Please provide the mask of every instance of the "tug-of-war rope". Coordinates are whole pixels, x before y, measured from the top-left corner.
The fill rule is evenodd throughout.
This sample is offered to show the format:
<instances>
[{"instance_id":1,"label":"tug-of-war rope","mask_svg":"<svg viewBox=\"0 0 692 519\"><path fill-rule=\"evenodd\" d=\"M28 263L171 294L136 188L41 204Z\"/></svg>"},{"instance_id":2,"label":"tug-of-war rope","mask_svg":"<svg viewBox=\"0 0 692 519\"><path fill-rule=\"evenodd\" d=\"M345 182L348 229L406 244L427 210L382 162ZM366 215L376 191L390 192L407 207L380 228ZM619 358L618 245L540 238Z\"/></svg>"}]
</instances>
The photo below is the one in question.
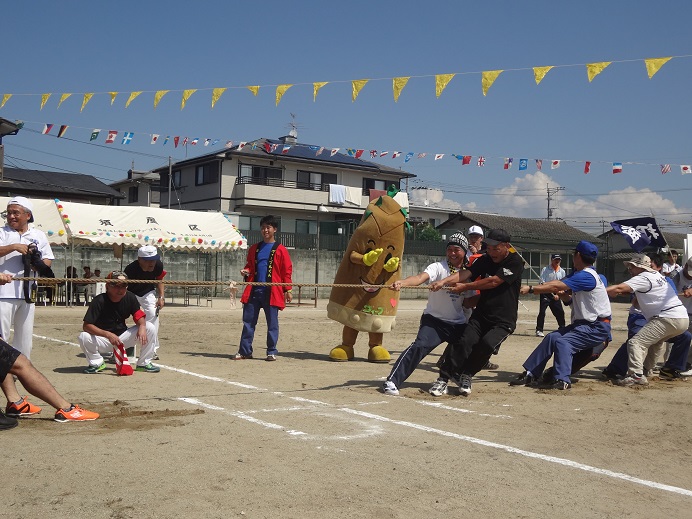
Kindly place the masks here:
<instances>
[{"instance_id":1,"label":"tug-of-war rope","mask_svg":"<svg viewBox=\"0 0 692 519\"><path fill-rule=\"evenodd\" d=\"M236 294L239 286L284 286L306 288L371 288L375 289L390 288L392 284L382 285L361 283L355 284L301 283L283 283L261 282L235 281L184 281L162 280L139 280L131 279L123 280L100 278L56 278L24 277L18 276L11 279L15 281L31 281L43 285L58 285L64 282L79 285L103 283L110 284L162 284L168 286L181 286L206 287L221 286L230 291L231 307L236 308ZM411 286L401 287L401 289L418 289L429 290L429 285ZM451 287L442 287L446 290Z\"/></svg>"}]
</instances>

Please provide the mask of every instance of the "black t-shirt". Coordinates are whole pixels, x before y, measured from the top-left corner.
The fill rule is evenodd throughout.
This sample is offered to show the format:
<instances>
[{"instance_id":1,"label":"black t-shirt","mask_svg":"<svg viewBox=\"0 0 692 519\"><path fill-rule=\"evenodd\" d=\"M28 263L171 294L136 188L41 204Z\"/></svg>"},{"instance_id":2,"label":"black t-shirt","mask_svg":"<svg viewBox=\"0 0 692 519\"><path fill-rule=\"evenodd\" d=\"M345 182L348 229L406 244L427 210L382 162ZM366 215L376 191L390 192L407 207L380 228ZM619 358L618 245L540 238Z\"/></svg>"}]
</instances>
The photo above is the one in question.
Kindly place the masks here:
<instances>
[{"instance_id":1,"label":"black t-shirt","mask_svg":"<svg viewBox=\"0 0 692 519\"><path fill-rule=\"evenodd\" d=\"M163 263L159 260L156 261L153 271L149 272L143 271L137 260L127 266L124 271L129 279L138 280L152 280L161 279L164 272ZM155 289L156 284L142 283L134 283L128 285L128 291L129 291L140 297Z\"/></svg>"},{"instance_id":2,"label":"black t-shirt","mask_svg":"<svg viewBox=\"0 0 692 519\"><path fill-rule=\"evenodd\" d=\"M511 331L515 330L518 310L519 292L521 284L521 278L524 268L524 262L518 254L510 252L507 257L499 263L494 263L490 257L486 254L475 260L470 269L472 279L496 276L505 281L493 289L481 290L478 304L474 310L473 315L494 323L507 326Z\"/></svg>"},{"instance_id":3,"label":"black t-shirt","mask_svg":"<svg viewBox=\"0 0 692 519\"><path fill-rule=\"evenodd\" d=\"M94 297L84 317L84 322L94 325L103 330L112 332L119 336L127 330L126 319L131 316L141 308L135 295L128 291L120 302L115 303L109 299L105 292Z\"/></svg>"}]
</instances>

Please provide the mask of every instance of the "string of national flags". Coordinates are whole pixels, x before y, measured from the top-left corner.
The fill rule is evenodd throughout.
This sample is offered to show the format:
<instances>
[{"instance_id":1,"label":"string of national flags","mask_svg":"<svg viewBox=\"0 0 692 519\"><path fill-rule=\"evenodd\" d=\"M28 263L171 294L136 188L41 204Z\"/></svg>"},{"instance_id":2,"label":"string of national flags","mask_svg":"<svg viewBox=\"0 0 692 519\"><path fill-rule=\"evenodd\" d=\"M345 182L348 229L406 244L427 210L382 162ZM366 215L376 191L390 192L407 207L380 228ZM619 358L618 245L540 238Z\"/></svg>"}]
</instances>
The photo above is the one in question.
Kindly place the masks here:
<instances>
[{"instance_id":1,"label":"string of national flags","mask_svg":"<svg viewBox=\"0 0 692 519\"><path fill-rule=\"evenodd\" d=\"M260 147L270 154L288 155L292 148L306 148L315 153L315 158L327 153L331 158L339 152L359 160L365 156L371 159L398 158L403 156L404 163L429 157L436 161L443 159L447 156L460 162L462 166L474 164L478 167L484 167L489 159L501 159L504 170L512 170L514 163L514 157L491 157L478 155L474 156L455 153L408 152L370 149L348 148L335 148L298 144L283 144L258 141L239 141L225 140L224 148L232 148L236 146L239 151L249 145L253 149ZM218 145L222 139L216 138L203 138L174 135L167 135L161 139L161 134L151 133L143 133L153 146L161 140L165 147L170 141L175 148L182 146L197 146L212 147ZM130 131L110 130L106 131L96 128L91 131L89 142L97 141L103 132L105 136L105 144L115 144L118 140L121 145L130 145L136 134ZM590 173L593 164L609 164L613 174L623 173L623 165L652 165L647 163L633 162L620 162L584 161L583 174ZM671 173L673 166L679 166L682 175L692 173L692 164L659 164L661 174ZM555 170L561 167L562 163L580 163L583 161L554 159L548 162L551 170ZM527 158L519 158L518 163L518 171L527 171L531 160ZM64 137L70 125L60 125L56 134L58 138ZM55 124L44 124L41 134L50 135ZM535 162L536 171L543 171L544 159L530 159Z\"/></svg>"}]
</instances>

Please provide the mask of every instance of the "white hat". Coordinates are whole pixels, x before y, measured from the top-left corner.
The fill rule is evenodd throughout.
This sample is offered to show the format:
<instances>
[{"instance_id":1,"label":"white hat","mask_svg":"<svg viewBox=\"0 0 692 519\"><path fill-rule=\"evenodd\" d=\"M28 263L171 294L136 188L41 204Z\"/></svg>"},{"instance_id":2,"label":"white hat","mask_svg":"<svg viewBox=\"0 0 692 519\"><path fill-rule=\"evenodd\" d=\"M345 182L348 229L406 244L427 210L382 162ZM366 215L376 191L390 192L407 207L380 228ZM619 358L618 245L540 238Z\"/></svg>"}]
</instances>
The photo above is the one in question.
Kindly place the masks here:
<instances>
[{"instance_id":1,"label":"white hat","mask_svg":"<svg viewBox=\"0 0 692 519\"><path fill-rule=\"evenodd\" d=\"M30 223L34 222L33 211L33 205L31 201L27 198L22 196L15 196L8 202L8 206L13 205L18 205L24 207L27 211L31 213L31 215L28 221Z\"/></svg>"},{"instance_id":2,"label":"white hat","mask_svg":"<svg viewBox=\"0 0 692 519\"><path fill-rule=\"evenodd\" d=\"M155 246L147 245L139 248L138 253L138 257L147 260L158 260L160 257L157 249Z\"/></svg>"},{"instance_id":3,"label":"white hat","mask_svg":"<svg viewBox=\"0 0 692 519\"><path fill-rule=\"evenodd\" d=\"M480 226L474 225L475 226L471 226L468 231L468 234L478 234L482 236L484 236L484 234L482 229Z\"/></svg>"}]
</instances>

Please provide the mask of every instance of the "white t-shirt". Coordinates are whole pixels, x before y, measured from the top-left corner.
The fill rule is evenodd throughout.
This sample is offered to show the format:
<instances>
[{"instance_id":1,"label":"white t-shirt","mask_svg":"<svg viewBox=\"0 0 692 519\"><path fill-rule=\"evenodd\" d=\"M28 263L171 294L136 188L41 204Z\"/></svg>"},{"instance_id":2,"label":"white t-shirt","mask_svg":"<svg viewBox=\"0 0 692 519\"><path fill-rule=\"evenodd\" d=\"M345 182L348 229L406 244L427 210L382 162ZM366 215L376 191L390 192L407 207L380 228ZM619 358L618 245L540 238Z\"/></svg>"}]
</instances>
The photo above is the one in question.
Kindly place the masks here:
<instances>
[{"instance_id":1,"label":"white t-shirt","mask_svg":"<svg viewBox=\"0 0 692 519\"><path fill-rule=\"evenodd\" d=\"M670 277L674 275L678 272L682 271L682 267L678 264L677 263L671 264L667 262L665 262L662 266L661 273Z\"/></svg>"},{"instance_id":2,"label":"white t-shirt","mask_svg":"<svg viewBox=\"0 0 692 519\"><path fill-rule=\"evenodd\" d=\"M447 290L441 290L429 293L427 305L424 312L443 321L458 324L463 324L468 321L464 312L463 303L465 298L474 295L474 291L468 291L461 294L453 293ZM429 283L444 279L450 275L448 264L444 261L431 264L424 271L430 277Z\"/></svg>"},{"instance_id":3,"label":"white t-shirt","mask_svg":"<svg viewBox=\"0 0 692 519\"><path fill-rule=\"evenodd\" d=\"M672 281L675 283L678 294L681 294L686 290L692 287L692 280L685 277L684 272L680 271L673 277ZM679 295L679 299L685 307L688 314L692 314L692 297L686 297Z\"/></svg>"},{"instance_id":4,"label":"white t-shirt","mask_svg":"<svg viewBox=\"0 0 692 519\"><path fill-rule=\"evenodd\" d=\"M54 256L45 234L43 231L30 227L27 232L21 234L10 227L6 225L0 229L0 245L5 246L19 243L28 244L35 243L42 255L43 259L53 260ZM0 258L0 272L17 276L23 276L24 272L24 266L22 256L19 252L13 251L8 254ZM0 299L24 299L22 282L18 281L0 285ZM37 277L37 273L32 271L32 277Z\"/></svg>"},{"instance_id":5,"label":"white t-shirt","mask_svg":"<svg viewBox=\"0 0 692 519\"><path fill-rule=\"evenodd\" d=\"M631 287L635 294L641 310L644 316L648 321L655 317L674 318L683 318L687 317L687 311L673 289L665 278L659 272L651 272L645 271L624 282L626 284Z\"/></svg>"}]
</instances>

